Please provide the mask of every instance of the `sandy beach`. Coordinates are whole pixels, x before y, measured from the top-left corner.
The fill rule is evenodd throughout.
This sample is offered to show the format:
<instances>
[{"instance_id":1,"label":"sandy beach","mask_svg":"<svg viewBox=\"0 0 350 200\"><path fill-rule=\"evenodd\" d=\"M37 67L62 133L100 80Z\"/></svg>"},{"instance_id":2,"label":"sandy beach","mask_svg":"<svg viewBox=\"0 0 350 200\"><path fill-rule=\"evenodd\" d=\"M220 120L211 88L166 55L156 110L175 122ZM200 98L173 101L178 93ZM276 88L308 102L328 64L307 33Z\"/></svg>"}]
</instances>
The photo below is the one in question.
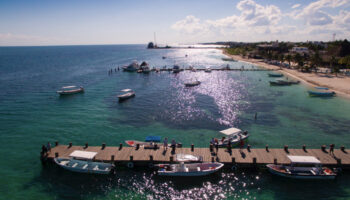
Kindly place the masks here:
<instances>
[{"instance_id":1,"label":"sandy beach","mask_svg":"<svg viewBox=\"0 0 350 200\"><path fill-rule=\"evenodd\" d=\"M304 73L299 71L295 69L291 69L281 68L277 66L265 63L260 59L244 58L238 55L231 55L227 53L223 50L224 54L234 59L255 64L268 69L274 69L278 70L282 73L300 81L310 87L320 86L327 87L336 92L338 96L341 96L350 99L350 77L342 75L335 76L334 74L317 73L311 72L313 73Z\"/></svg>"}]
</instances>

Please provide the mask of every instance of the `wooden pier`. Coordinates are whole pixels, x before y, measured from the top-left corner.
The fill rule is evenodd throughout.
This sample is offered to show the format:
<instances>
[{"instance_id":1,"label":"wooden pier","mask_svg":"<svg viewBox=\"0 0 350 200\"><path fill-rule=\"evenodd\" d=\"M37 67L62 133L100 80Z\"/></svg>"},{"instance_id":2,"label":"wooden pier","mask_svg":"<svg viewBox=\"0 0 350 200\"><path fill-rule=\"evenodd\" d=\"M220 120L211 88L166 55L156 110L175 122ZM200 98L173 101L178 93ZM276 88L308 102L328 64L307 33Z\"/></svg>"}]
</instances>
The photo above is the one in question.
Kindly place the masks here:
<instances>
[{"instance_id":1,"label":"wooden pier","mask_svg":"<svg viewBox=\"0 0 350 200\"><path fill-rule=\"evenodd\" d=\"M259 68L232 68L228 69L224 68L212 68L211 71L276 71L276 69ZM171 72L174 70L171 68L162 68L158 70L163 71L167 71ZM207 69L201 68L197 68L194 70L199 71L204 71ZM190 71L193 69L186 68L185 69L181 69L181 71Z\"/></svg>"},{"instance_id":2,"label":"wooden pier","mask_svg":"<svg viewBox=\"0 0 350 200\"><path fill-rule=\"evenodd\" d=\"M96 161L108 162L112 162L116 164L116 166L130 166L130 162L134 166L153 166L153 164L162 163L170 163L174 162L175 154L180 153L202 156L204 162L211 162L215 161L224 163L226 167L230 167L234 166L243 168L264 166L271 163L280 164L289 164L290 162L286 155L295 155L314 156L319 159L324 166L333 167L340 167L344 169L350 169L350 154L343 146L339 149L334 149L334 153L330 154L330 149L327 149L325 145L322 145L320 149L309 149L303 146L299 149L289 149L287 145L281 149L270 148L254 149L249 146L244 149L231 149L231 151L226 148L220 148L216 154L216 148L195 148L192 146L189 148L169 148L165 151L162 147L155 149L145 149L142 147L124 147L121 143L119 147L109 147L104 144L101 146L89 146L86 144L85 146L59 145L57 144L48 154L42 157L42 162L51 161L56 157L68 158L70 153L76 150L99 152L98 153L95 158Z\"/></svg>"}]
</instances>

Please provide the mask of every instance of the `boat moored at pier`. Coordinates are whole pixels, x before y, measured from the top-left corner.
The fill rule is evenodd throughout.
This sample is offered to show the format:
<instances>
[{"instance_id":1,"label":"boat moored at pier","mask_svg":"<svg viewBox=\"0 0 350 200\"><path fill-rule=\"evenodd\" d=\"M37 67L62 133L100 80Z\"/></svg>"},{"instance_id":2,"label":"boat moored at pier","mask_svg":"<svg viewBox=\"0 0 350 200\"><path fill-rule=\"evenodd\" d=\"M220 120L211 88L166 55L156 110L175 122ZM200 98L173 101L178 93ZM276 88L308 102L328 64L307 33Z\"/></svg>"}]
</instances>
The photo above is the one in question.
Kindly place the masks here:
<instances>
[{"instance_id":1,"label":"boat moored at pier","mask_svg":"<svg viewBox=\"0 0 350 200\"><path fill-rule=\"evenodd\" d=\"M224 164L216 162L212 163L194 163L186 164L182 162L178 164L161 164L157 165L159 168L158 172L157 170L159 176L189 176L193 177L198 176L204 176L215 173L216 172L220 170L224 165Z\"/></svg>"},{"instance_id":2,"label":"boat moored at pier","mask_svg":"<svg viewBox=\"0 0 350 200\"><path fill-rule=\"evenodd\" d=\"M268 164L267 167L268 169L272 174L284 177L296 179L333 179L335 178L337 174L332 170L326 167L322 167L320 162L316 157L312 156L287 156L291 162L291 164L289 165L284 165Z\"/></svg>"},{"instance_id":3,"label":"boat moored at pier","mask_svg":"<svg viewBox=\"0 0 350 200\"><path fill-rule=\"evenodd\" d=\"M83 151L75 150L68 156L71 158L54 158L54 161L56 164L64 169L74 172L82 173L97 174L109 174L114 167L114 165L109 163L95 162L92 161L96 155L97 153L98 152Z\"/></svg>"}]
</instances>

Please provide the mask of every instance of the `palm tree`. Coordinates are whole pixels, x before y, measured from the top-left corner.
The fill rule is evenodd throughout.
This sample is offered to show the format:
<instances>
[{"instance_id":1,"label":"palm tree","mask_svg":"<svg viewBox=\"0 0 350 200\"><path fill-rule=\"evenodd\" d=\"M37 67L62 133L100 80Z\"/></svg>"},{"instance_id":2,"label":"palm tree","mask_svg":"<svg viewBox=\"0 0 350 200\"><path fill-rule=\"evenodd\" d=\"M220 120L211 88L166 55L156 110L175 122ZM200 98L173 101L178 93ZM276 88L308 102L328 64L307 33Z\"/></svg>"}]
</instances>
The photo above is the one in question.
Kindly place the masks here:
<instances>
[{"instance_id":1,"label":"palm tree","mask_svg":"<svg viewBox=\"0 0 350 200\"><path fill-rule=\"evenodd\" d=\"M337 64L337 58L336 60L335 56L332 56L330 60L330 67L333 73L334 71L337 77L337 75L338 71L339 73L339 68Z\"/></svg>"},{"instance_id":2,"label":"palm tree","mask_svg":"<svg viewBox=\"0 0 350 200\"><path fill-rule=\"evenodd\" d=\"M288 54L285 59L287 60L289 64L289 69L291 67L291 63L292 57L290 54Z\"/></svg>"},{"instance_id":3,"label":"palm tree","mask_svg":"<svg viewBox=\"0 0 350 200\"><path fill-rule=\"evenodd\" d=\"M295 53L294 60L298 65L298 69L299 68L303 67L304 63L303 58L298 52L296 55Z\"/></svg>"},{"instance_id":4,"label":"palm tree","mask_svg":"<svg viewBox=\"0 0 350 200\"><path fill-rule=\"evenodd\" d=\"M321 62L322 64L322 59L319 54L317 50L313 56L312 56L310 60L310 64L311 68L314 68L317 73L317 69L319 66Z\"/></svg>"}]
</instances>

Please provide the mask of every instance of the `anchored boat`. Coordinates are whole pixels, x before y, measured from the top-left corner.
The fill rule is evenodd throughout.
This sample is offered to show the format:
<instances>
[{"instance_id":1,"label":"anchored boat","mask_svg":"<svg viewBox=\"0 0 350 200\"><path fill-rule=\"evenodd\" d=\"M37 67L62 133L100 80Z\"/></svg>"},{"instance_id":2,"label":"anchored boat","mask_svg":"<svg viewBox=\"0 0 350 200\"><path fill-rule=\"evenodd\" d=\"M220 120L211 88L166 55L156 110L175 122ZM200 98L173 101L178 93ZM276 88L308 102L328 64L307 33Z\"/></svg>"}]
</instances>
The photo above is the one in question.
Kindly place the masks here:
<instances>
[{"instance_id":1,"label":"anchored boat","mask_svg":"<svg viewBox=\"0 0 350 200\"><path fill-rule=\"evenodd\" d=\"M65 169L70 171L82 173L101 174L109 174L114 167L114 165L109 163L95 162L92 161L96 155L97 153L98 152L83 151L75 150L68 156L71 158L54 158L54 162L59 166Z\"/></svg>"},{"instance_id":2,"label":"anchored boat","mask_svg":"<svg viewBox=\"0 0 350 200\"><path fill-rule=\"evenodd\" d=\"M198 81L188 82L190 83L185 83L185 86L188 87L193 87L201 84L201 82L197 80Z\"/></svg>"},{"instance_id":3,"label":"anchored boat","mask_svg":"<svg viewBox=\"0 0 350 200\"><path fill-rule=\"evenodd\" d=\"M291 163L290 165L282 165L268 164L267 167L269 171L273 174L284 177L296 179L333 179L335 178L337 174L332 170L326 167L321 167L321 163L318 159L313 156L286 156L290 159Z\"/></svg>"},{"instance_id":4,"label":"anchored boat","mask_svg":"<svg viewBox=\"0 0 350 200\"><path fill-rule=\"evenodd\" d=\"M268 73L268 76L271 77L282 77L285 75L278 73Z\"/></svg>"},{"instance_id":5,"label":"anchored boat","mask_svg":"<svg viewBox=\"0 0 350 200\"><path fill-rule=\"evenodd\" d=\"M119 100L119 101L123 101L127 99L131 98L135 96L135 92L130 89L123 89L125 90L121 90L121 92L125 93L118 96Z\"/></svg>"},{"instance_id":6,"label":"anchored boat","mask_svg":"<svg viewBox=\"0 0 350 200\"><path fill-rule=\"evenodd\" d=\"M308 92L311 97L331 97L335 96L336 93L333 91L329 91L329 89L325 87L315 87L316 90L312 91L314 90L309 90Z\"/></svg>"},{"instance_id":7,"label":"anchored boat","mask_svg":"<svg viewBox=\"0 0 350 200\"><path fill-rule=\"evenodd\" d=\"M212 71L210 67L206 67L206 69L204 71L208 73L210 73Z\"/></svg>"},{"instance_id":8,"label":"anchored boat","mask_svg":"<svg viewBox=\"0 0 350 200\"><path fill-rule=\"evenodd\" d=\"M122 67L123 70L129 72L134 72L138 70L139 70L140 67L138 63L136 62L138 61L133 61L132 63L126 66Z\"/></svg>"},{"instance_id":9,"label":"anchored boat","mask_svg":"<svg viewBox=\"0 0 350 200\"><path fill-rule=\"evenodd\" d=\"M61 90L57 91L58 94L63 95L68 95L80 93L84 92L84 89L81 85L80 87L74 86L64 86L66 87L62 87Z\"/></svg>"},{"instance_id":10,"label":"anchored boat","mask_svg":"<svg viewBox=\"0 0 350 200\"><path fill-rule=\"evenodd\" d=\"M218 146L221 147L227 147L227 146L230 141L231 145L231 146L235 146L239 145L241 141L245 142L247 141L249 136L250 136L247 131L242 131L241 129L235 128L230 128L219 132L225 135L227 136L222 139L218 141Z\"/></svg>"},{"instance_id":11,"label":"anchored boat","mask_svg":"<svg viewBox=\"0 0 350 200\"><path fill-rule=\"evenodd\" d=\"M224 165L224 164L216 162L212 163L194 163L186 164L182 162L179 164L162 164L156 165L159 167L158 174L160 176L203 176L211 174L216 172L220 170Z\"/></svg>"}]
</instances>

